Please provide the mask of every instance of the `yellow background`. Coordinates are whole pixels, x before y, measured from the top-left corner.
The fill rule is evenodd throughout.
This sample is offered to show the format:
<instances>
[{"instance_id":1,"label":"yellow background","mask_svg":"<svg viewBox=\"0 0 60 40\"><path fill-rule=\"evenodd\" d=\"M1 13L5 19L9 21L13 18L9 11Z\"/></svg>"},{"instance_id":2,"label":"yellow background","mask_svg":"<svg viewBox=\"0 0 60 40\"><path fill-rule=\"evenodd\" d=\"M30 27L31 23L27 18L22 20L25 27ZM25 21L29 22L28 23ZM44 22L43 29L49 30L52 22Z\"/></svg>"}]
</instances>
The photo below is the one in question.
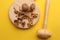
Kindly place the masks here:
<instances>
[{"instance_id":1,"label":"yellow background","mask_svg":"<svg viewBox=\"0 0 60 40\"><path fill-rule=\"evenodd\" d=\"M42 28L44 19L44 15L45 7L46 0L36 0L36 3L40 9L40 18L37 24L33 27L27 30L23 30L15 28L14 26L9 19L8 14L9 9L11 5L14 1L15 0L0 0L0 40L39 40L37 37L37 33L36 32L37 30ZM51 31L52 33L52 37L49 39L47 40L60 40L60 0L50 0L50 6L49 11L48 20L47 29Z\"/></svg>"}]
</instances>

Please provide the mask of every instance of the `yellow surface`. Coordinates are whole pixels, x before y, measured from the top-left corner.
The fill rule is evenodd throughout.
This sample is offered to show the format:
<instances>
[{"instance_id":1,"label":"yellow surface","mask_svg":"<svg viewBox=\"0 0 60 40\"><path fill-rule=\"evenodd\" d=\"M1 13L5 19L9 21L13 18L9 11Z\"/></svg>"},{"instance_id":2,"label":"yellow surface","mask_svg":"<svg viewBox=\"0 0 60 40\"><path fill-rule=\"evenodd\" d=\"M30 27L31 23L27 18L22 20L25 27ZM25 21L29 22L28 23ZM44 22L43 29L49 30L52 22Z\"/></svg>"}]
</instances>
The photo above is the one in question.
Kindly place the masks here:
<instances>
[{"instance_id":1,"label":"yellow surface","mask_svg":"<svg viewBox=\"0 0 60 40\"><path fill-rule=\"evenodd\" d=\"M39 40L37 37L37 33L36 32L37 30L42 28L43 24L43 22L44 18L43 20L44 16L45 6L46 0L36 0L36 2L38 6L40 9L40 18L37 24L33 27L31 29L25 30L18 29L14 27L14 26L10 21L8 16L8 12L10 7L14 0L0 0L0 40ZM60 0L50 0L50 4L49 13L48 20L47 29L51 31L52 33L52 37L49 39L47 40L60 40Z\"/></svg>"}]
</instances>

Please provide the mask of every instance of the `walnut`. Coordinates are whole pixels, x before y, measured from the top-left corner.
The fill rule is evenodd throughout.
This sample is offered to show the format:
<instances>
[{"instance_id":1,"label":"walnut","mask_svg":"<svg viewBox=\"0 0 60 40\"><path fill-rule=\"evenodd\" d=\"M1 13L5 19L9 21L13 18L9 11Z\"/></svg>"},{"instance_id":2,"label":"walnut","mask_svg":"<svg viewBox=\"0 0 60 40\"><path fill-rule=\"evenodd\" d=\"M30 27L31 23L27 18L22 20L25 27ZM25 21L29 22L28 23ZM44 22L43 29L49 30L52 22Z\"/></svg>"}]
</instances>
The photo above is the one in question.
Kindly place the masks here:
<instances>
[{"instance_id":1,"label":"walnut","mask_svg":"<svg viewBox=\"0 0 60 40\"><path fill-rule=\"evenodd\" d=\"M33 26L33 19L32 18L28 18L29 23L28 24L27 23L28 27Z\"/></svg>"},{"instance_id":2,"label":"walnut","mask_svg":"<svg viewBox=\"0 0 60 40\"><path fill-rule=\"evenodd\" d=\"M28 11L29 7L25 2L23 5L22 3L22 11L24 12Z\"/></svg>"},{"instance_id":3,"label":"walnut","mask_svg":"<svg viewBox=\"0 0 60 40\"><path fill-rule=\"evenodd\" d=\"M25 14L23 18L23 19L27 19L28 18Z\"/></svg>"},{"instance_id":4,"label":"walnut","mask_svg":"<svg viewBox=\"0 0 60 40\"><path fill-rule=\"evenodd\" d=\"M28 27L34 26L32 25L34 24L30 22L26 25L28 25Z\"/></svg>"},{"instance_id":5,"label":"walnut","mask_svg":"<svg viewBox=\"0 0 60 40\"><path fill-rule=\"evenodd\" d=\"M19 18L21 16L24 15L24 12L20 12L18 15Z\"/></svg>"},{"instance_id":6,"label":"walnut","mask_svg":"<svg viewBox=\"0 0 60 40\"><path fill-rule=\"evenodd\" d=\"M19 14L19 10L18 12L14 7L14 12L15 14Z\"/></svg>"},{"instance_id":7,"label":"walnut","mask_svg":"<svg viewBox=\"0 0 60 40\"><path fill-rule=\"evenodd\" d=\"M33 12L35 9L35 4L31 4L30 8L30 12Z\"/></svg>"},{"instance_id":8,"label":"walnut","mask_svg":"<svg viewBox=\"0 0 60 40\"><path fill-rule=\"evenodd\" d=\"M35 18L39 15L35 13L32 13L32 17Z\"/></svg>"},{"instance_id":9,"label":"walnut","mask_svg":"<svg viewBox=\"0 0 60 40\"><path fill-rule=\"evenodd\" d=\"M24 27L25 26L25 22L23 22L20 24Z\"/></svg>"},{"instance_id":10,"label":"walnut","mask_svg":"<svg viewBox=\"0 0 60 40\"><path fill-rule=\"evenodd\" d=\"M19 20L14 20L14 22L17 26L19 24L18 21Z\"/></svg>"},{"instance_id":11,"label":"walnut","mask_svg":"<svg viewBox=\"0 0 60 40\"><path fill-rule=\"evenodd\" d=\"M14 23L17 25L21 24L22 20L23 19L17 18L17 20L14 20Z\"/></svg>"},{"instance_id":12,"label":"walnut","mask_svg":"<svg viewBox=\"0 0 60 40\"><path fill-rule=\"evenodd\" d=\"M16 19L22 21L22 18L18 18Z\"/></svg>"}]
</instances>

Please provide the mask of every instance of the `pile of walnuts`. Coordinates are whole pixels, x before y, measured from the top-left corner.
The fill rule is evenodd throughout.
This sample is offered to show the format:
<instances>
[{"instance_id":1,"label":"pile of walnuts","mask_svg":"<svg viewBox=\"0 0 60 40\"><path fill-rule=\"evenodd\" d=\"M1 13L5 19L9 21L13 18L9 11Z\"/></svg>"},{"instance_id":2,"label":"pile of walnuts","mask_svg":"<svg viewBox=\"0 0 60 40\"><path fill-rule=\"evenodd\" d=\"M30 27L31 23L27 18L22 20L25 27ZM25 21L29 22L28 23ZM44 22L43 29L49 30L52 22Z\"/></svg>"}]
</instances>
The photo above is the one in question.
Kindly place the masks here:
<instances>
[{"instance_id":1,"label":"pile of walnuts","mask_svg":"<svg viewBox=\"0 0 60 40\"><path fill-rule=\"evenodd\" d=\"M19 11L16 10L16 8L14 8L14 13L16 14L17 20L14 20L14 23L17 25L21 24L23 28L25 26L25 22L22 21L25 19L26 19L30 22L26 24L29 26L27 27L33 26L33 19L36 18L37 18L38 14L34 13L33 13L35 9L35 4L31 4L30 7L29 7L26 3L22 4L22 10L19 9Z\"/></svg>"}]
</instances>

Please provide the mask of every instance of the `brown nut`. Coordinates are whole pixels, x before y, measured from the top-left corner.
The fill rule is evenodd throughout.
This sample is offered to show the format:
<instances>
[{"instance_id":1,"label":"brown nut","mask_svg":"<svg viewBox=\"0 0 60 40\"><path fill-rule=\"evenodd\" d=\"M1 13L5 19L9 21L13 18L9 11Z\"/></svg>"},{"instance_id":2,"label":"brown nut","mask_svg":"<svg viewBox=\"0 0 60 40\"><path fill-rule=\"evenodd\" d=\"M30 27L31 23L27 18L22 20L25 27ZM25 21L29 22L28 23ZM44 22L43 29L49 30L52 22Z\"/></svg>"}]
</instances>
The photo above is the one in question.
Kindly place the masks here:
<instances>
[{"instance_id":1,"label":"brown nut","mask_svg":"<svg viewBox=\"0 0 60 40\"><path fill-rule=\"evenodd\" d=\"M19 10L18 12L14 7L14 12L15 14L19 14Z\"/></svg>"},{"instance_id":2,"label":"brown nut","mask_svg":"<svg viewBox=\"0 0 60 40\"><path fill-rule=\"evenodd\" d=\"M29 27L33 26L33 22L30 22L27 24L28 26Z\"/></svg>"},{"instance_id":3,"label":"brown nut","mask_svg":"<svg viewBox=\"0 0 60 40\"><path fill-rule=\"evenodd\" d=\"M35 13L32 13L32 17L35 18L39 15Z\"/></svg>"},{"instance_id":4,"label":"brown nut","mask_svg":"<svg viewBox=\"0 0 60 40\"><path fill-rule=\"evenodd\" d=\"M30 8L30 12L33 12L35 9L35 4L31 4Z\"/></svg>"},{"instance_id":5,"label":"brown nut","mask_svg":"<svg viewBox=\"0 0 60 40\"><path fill-rule=\"evenodd\" d=\"M17 18L17 20L22 21L22 18Z\"/></svg>"},{"instance_id":6,"label":"brown nut","mask_svg":"<svg viewBox=\"0 0 60 40\"><path fill-rule=\"evenodd\" d=\"M24 12L28 11L29 7L25 2L23 5L22 3L22 11Z\"/></svg>"},{"instance_id":7,"label":"brown nut","mask_svg":"<svg viewBox=\"0 0 60 40\"><path fill-rule=\"evenodd\" d=\"M21 24L22 20L21 18L17 18L17 20L14 20L14 23L17 25Z\"/></svg>"},{"instance_id":8,"label":"brown nut","mask_svg":"<svg viewBox=\"0 0 60 40\"><path fill-rule=\"evenodd\" d=\"M19 19L23 20L24 15L22 15L18 17Z\"/></svg>"},{"instance_id":9,"label":"brown nut","mask_svg":"<svg viewBox=\"0 0 60 40\"><path fill-rule=\"evenodd\" d=\"M21 16L22 12L20 11L19 10L18 17Z\"/></svg>"},{"instance_id":10,"label":"brown nut","mask_svg":"<svg viewBox=\"0 0 60 40\"><path fill-rule=\"evenodd\" d=\"M23 19L27 19L27 17L28 16L24 15Z\"/></svg>"},{"instance_id":11,"label":"brown nut","mask_svg":"<svg viewBox=\"0 0 60 40\"><path fill-rule=\"evenodd\" d=\"M24 27L25 26L25 22L23 22L20 24Z\"/></svg>"},{"instance_id":12,"label":"brown nut","mask_svg":"<svg viewBox=\"0 0 60 40\"><path fill-rule=\"evenodd\" d=\"M31 18L28 19L29 23L29 24L33 24L33 19Z\"/></svg>"},{"instance_id":13,"label":"brown nut","mask_svg":"<svg viewBox=\"0 0 60 40\"><path fill-rule=\"evenodd\" d=\"M18 20L14 20L14 22L17 26L18 24Z\"/></svg>"},{"instance_id":14,"label":"brown nut","mask_svg":"<svg viewBox=\"0 0 60 40\"><path fill-rule=\"evenodd\" d=\"M18 15L18 17L25 15L24 14L24 12L20 12Z\"/></svg>"}]
</instances>

